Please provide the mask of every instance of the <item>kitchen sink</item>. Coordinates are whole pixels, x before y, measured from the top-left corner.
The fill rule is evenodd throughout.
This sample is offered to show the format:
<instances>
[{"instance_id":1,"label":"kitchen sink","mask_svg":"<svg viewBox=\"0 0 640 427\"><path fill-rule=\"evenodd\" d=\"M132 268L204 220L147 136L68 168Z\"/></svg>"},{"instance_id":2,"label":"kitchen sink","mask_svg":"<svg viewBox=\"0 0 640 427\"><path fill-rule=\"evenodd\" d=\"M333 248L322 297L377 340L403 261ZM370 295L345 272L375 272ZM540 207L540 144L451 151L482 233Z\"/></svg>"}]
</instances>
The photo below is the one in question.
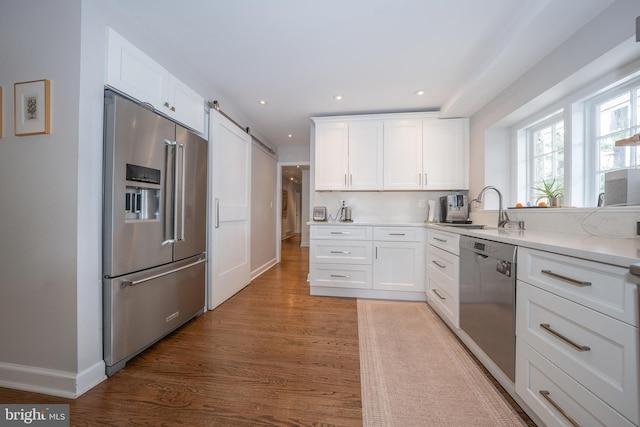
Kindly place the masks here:
<instances>
[{"instance_id":1,"label":"kitchen sink","mask_svg":"<svg viewBox=\"0 0 640 427\"><path fill-rule=\"evenodd\" d=\"M445 227L452 227L468 229L483 229L488 227L486 225L472 224L466 224L446 223L438 223L436 224Z\"/></svg>"}]
</instances>

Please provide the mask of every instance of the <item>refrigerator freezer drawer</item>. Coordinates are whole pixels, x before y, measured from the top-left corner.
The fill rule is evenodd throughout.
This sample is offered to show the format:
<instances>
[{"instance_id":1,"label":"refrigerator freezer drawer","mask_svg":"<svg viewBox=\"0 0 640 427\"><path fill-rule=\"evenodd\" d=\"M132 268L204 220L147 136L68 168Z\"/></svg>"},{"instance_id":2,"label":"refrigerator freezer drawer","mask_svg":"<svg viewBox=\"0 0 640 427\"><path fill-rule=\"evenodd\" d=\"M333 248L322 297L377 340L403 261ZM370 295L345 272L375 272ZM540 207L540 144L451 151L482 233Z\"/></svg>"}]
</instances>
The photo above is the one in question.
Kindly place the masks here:
<instances>
[{"instance_id":1,"label":"refrigerator freezer drawer","mask_svg":"<svg viewBox=\"0 0 640 427\"><path fill-rule=\"evenodd\" d=\"M107 375L112 375L123 367L128 360L194 317L202 313L205 305L205 284L206 256L202 254L176 263L117 278L104 280L104 356L107 366Z\"/></svg>"}]
</instances>

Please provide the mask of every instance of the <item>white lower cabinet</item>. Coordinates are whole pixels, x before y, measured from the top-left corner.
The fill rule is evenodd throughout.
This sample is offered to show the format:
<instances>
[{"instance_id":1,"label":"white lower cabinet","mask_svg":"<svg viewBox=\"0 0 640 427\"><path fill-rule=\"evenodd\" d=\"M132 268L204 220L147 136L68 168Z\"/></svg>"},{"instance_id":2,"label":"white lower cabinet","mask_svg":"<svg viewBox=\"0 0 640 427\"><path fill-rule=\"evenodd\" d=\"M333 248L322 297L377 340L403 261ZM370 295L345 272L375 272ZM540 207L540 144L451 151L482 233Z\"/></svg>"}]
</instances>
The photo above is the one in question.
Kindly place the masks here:
<instances>
[{"instance_id":1,"label":"white lower cabinet","mask_svg":"<svg viewBox=\"0 0 640 427\"><path fill-rule=\"evenodd\" d=\"M424 292L425 288L424 277L424 243L414 242L386 242L376 241L374 251L374 279L373 288L381 290Z\"/></svg>"},{"instance_id":2,"label":"white lower cabinet","mask_svg":"<svg viewBox=\"0 0 640 427\"><path fill-rule=\"evenodd\" d=\"M426 264L427 287L426 291L428 304L452 327L459 329L459 234L436 230L429 230Z\"/></svg>"},{"instance_id":3,"label":"white lower cabinet","mask_svg":"<svg viewBox=\"0 0 640 427\"><path fill-rule=\"evenodd\" d=\"M627 280L628 270L610 265L519 247L516 313L516 392L548 426L577 425L589 426L602 425L639 425L638 401L639 373L638 344L638 306L636 285Z\"/></svg>"},{"instance_id":4,"label":"white lower cabinet","mask_svg":"<svg viewBox=\"0 0 640 427\"><path fill-rule=\"evenodd\" d=\"M312 295L317 295L408 300L425 300L425 270L424 266L426 235L426 230L422 227L378 227L328 224L326 225L311 225L310 236L310 270L309 279Z\"/></svg>"}]
</instances>

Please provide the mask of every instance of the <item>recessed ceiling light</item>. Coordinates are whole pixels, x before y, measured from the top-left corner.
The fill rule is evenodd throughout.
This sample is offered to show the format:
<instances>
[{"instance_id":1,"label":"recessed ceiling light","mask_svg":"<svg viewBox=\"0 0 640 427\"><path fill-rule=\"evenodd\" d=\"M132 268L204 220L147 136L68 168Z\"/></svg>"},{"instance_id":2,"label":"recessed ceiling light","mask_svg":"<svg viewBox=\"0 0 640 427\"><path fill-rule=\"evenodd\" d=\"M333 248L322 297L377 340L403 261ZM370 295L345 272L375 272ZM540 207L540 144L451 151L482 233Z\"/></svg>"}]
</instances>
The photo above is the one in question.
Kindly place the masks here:
<instances>
[{"instance_id":1,"label":"recessed ceiling light","mask_svg":"<svg viewBox=\"0 0 640 427\"><path fill-rule=\"evenodd\" d=\"M418 90L414 93L419 96L420 96L424 94L424 90Z\"/></svg>"},{"instance_id":2,"label":"recessed ceiling light","mask_svg":"<svg viewBox=\"0 0 640 427\"><path fill-rule=\"evenodd\" d=\"M294 136L292 134L288 134L288 137L291 138Z\"/></svg>"},{"instance_id":3,"label":"recessed ceiling light","mask_svg":"<svg viewBox=\"0 0 640 427\"><path fill-rule=\"evenodd\" d=\"M267 101L265 100L260 100L259 103L261 105L267 105Z\"/></svg>"},{"instance_id":4,"label":"recessed ceiling light","mask_svg":"<svg viewBox=\"0 0 640 427\"><path fill-rule=\"evenodd\" d=\"M336 95L335 94L334 99L338 101L342 100L342 96L340 95Z\"/></svg>"}]
</instances>

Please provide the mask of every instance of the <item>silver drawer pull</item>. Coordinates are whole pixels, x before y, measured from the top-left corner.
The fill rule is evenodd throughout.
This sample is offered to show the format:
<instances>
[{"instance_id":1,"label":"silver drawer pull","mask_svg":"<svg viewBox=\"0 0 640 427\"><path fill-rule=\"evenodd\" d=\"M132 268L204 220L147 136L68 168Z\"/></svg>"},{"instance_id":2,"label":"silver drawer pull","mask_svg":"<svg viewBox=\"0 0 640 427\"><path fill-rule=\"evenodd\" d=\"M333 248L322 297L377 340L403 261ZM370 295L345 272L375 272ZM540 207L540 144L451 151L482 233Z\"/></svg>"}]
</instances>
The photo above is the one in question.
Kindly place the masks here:
<instances>
[{"instance_id":1,"label":"silver drawer pull","mask_svg":"<svg viewBox=\"0 0 640 427\"><path fill-rule=\"evenodd\" d=\"M588 346L580 345L576 343L572 340L564 336L551 328L549 324L540 324L540 327L551 334L559 338L565 342L579 351L590 351L590 347Z\"/></svg>"},{"instance_id":2,"label":"silver drawer pull","mask_svg":"<svg viewBox=\"0 0 640 427\"><path fill-rule=\"evenodd\" d=\"M445 267L447 266L438 262L439 261L432 260L431 262L437 266L443 269L447 268Z\"/></svg>"},{"instance_id":3,"label":"silver drawer pull","mask_svg":"<svg viewBox=\"0 0 640 427\"><path fill-rule=\"evenodd\" d=\"M347 275L341 275L331 274L330 277L335 278L351 278L351 276Z\"/></svg>"},{"instance_id":4,"label":"silver drawer pull","mask_svg":"<svg viewBox=\"0 0 640 427\"><path fill-rule=\"evenodd\" d=\"M580 281L575 279L570 278L553 272L550 270L541 270L541 273L564 281L580 287L591 286L591 282Z\"/></svg>"},{"instance_id":5,"label":"silver drawer pull","mask_svg":"<svg viewBox=\"0 0 640 427\"><path fill-rule=\"evenodd\" d=\"M331 234L336 235L349 235L352 233L348 232L340 231L342 232L332 231Z\"/></svg>"},{"instance_id":6,"label":"silver drawer pull","mask_svg":"<svg viewBox=\"0 0 640 427\"><path fill-rule=\"evenodd\" d=\"M432 289L432 292L438 296L441 300L446 300L446 298L441 296L437 291L436 289Z\"/></svg>"},{"instance_id":7,"label":"silver drawer pull","mask_svg":"<svg viewBox=\"0 0 640 427\"><path fill-rule=\"evenodd\" d=\"M335 254L351 254L351 252L347 251L330 251L330 253Z\"/></svg>"},{"instance_id":8,"label":"silver drawer pull","mask_svg":"<svg viewBox=\"0 0 640 427\"><path fill-rule=\"evenodd\" d=\"M403 233L389 233L389 235L394 236L404 236L407 234Z\"/></svg>"},{"instance_id":9,"label":"silver drawer pull","mask_svg":"<svg viewBox=\"0 0 640 427\"><path fill-rule=\"evenodd\" d=\"M437 237L433 237L434 240L444 243L445 243L449 242L445 239L442 239Z\"/></svg>"},{"instance_id":10,"label":"silver drawer pull","mask_svg":"<svg viewBox=\"0 0 640 427\"><path fill-rule=\"evenodd\" d=\"M563 409L554 401L552 400L550 396L550 392L546 390L540 390L539 393L566 419L569 423L575 427L580 427L580 425Z\"/></svg>"}]
</instances>

